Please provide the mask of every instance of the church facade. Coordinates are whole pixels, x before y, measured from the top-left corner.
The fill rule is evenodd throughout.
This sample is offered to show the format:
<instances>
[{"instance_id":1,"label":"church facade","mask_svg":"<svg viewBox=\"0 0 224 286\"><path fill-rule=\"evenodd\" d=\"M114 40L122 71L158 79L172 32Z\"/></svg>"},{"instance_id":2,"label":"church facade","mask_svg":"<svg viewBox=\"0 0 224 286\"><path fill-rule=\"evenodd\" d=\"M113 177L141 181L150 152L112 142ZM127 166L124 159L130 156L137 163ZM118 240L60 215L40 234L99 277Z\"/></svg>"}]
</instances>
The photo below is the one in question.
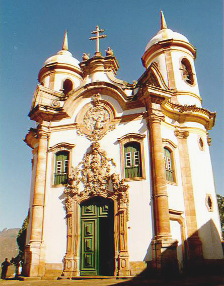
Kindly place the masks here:
<instances>
[{"instance_id":1,"label":"church facade","mask_svg":"<svg viewBox=\"0 0 224 286\"><path fill-rule=\"evenodd\" d=\"M39 83L34 94L29 117L37 123L35 128L31 128L26 136L25 141L32 149L32 174L29 213L24 262L24 273L28 276L46 276L50 275L70 277L81 276L131 276L139 274L148 269L183 271L186 266L198 261L204 262L219 261L223 258L221 243L221 232L209 150L210 140L207 132L214 126L216 114L203 108L198 86L194 62L196 51L186 37L167 28L163 14L161 12L161 29L149 42L141 59L146 71L132 85L115 77L119 66L111 48L107 49L105 57L99 52L99 39L104 36L98 26L92 39L97 41L97 50L93 58L84 53L81 63L68 51L67 32L65 35L62 49L55 55L46 60L38 75Z\"/></svg>"}]
</instances>

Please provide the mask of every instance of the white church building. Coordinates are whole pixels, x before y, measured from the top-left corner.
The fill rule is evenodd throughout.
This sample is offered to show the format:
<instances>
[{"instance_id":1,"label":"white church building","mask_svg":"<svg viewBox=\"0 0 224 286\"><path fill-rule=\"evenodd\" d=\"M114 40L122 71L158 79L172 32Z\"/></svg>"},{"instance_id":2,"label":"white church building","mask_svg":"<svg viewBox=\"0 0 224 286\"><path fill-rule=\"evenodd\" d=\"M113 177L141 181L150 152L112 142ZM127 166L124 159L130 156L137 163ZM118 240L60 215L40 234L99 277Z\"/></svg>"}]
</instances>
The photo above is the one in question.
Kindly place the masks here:
<instances>
[{"instance_id":1,"label":"white church building","mask_svg":"<svg viewBox=\"0 0 224 286\"><path fill-rule=\"evenodd\" d=\"M92 39L97 41L97 49L93 58L84 53L81 63L68 51L67 32L65 35L62 50L46 60L38 75L38 84L33 97L29 118L36 122L36 128L31 128L25 138L26 144L32 148L32 174L29 211L29 222L27 230L24 264L24 273L28 276L63 276L67 277L86 276L134 276L151 269L162 271L182 271L187 267L196 263L214 263L223 259L220 224L209 149L210 141L208 131L214 126L216 114L203 108L197 80L194 62L196 55L196 50L186 37L168 28L161 12L161 29L147 44L141 61L146 71L132 84L116 78L119 65L110 47L103 56L99 50L99 39L105 37L98 25Z\"/></svg>"}]
</instances>

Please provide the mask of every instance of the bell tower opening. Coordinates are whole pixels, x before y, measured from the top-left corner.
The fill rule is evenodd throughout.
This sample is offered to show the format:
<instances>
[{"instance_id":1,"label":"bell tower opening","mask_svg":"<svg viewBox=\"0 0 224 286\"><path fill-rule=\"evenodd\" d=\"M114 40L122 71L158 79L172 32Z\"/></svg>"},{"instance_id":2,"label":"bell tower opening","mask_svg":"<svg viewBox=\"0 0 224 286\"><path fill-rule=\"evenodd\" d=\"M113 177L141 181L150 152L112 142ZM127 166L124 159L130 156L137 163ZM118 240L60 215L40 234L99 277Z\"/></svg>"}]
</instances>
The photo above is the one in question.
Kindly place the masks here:
<instances>
[{"instance_id":1,"label":"bell tower opening","mask_svg":"<svg viewBox=\"0 0 224 286\"><path fill-rule=\"evenodd\" d=\"M73 88L73 83L70 79L66 79L63 84L63 91L66 96Z\"/></svg>"}]
</instances>

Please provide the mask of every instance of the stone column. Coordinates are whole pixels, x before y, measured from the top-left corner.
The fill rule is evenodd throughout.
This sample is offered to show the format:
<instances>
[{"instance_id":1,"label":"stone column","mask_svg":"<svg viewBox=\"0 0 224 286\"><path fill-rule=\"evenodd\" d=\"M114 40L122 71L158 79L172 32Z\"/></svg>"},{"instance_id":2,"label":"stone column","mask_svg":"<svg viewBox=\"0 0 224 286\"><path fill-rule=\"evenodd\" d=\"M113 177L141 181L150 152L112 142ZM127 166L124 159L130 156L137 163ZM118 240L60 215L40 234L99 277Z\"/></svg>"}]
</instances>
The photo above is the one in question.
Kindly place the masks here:
<instances>
[{"instance_id":1,"label":"stone column","mask_svg":"<svg viewBox=\"0 0 224 286\"><path fill-rule=\"evenodd\" d=\"M195 206L193 188L190 164L187 140L189 133L188 131L180 130L176 129L175 134L178 140L178 144L180 160L181 171L183 190L185 210L186 221L187 231L187 254L189 260L193 260L198 259L203 257L202 250L202 244L198 235L198 230L197 226Z\"/></svg>"},{"instance_id":2,"label":"stone column","mask_svg":"<svg viewBox=\"0 0 224 286\"><path fill-rule=\"evenodd\" d=\"M34 190L32 207L31 224L31 230L30 241L26 247L25 256L25 274L28 276L43 276L45 271L44 254L44 247L42 235L43 229L43 223L44 201L45 191L46 169L47 158L48 138L48 129L45 125L40 124L38 128L38 143L37 160Z\"/></svg>"},{"instance_id":3,"label":"stone column","mask_svg":"<svg viewBox=\"0 0 224 286\"><path fill-rule=\"evenodd\" d=\"M154 99L156 101L147 100L146 105L148 113L148 122L150 141L151 170L152 178L152 184L154 216L154 227L153 256L154 267L163 271L165 271L169 269L176 270L177 266L177 254L176 250L177 246L177 242L172 239L170 231L169 210L166 177L165 173L164 154L161 131L161 123L163 119L164 121L164 116L161 110L161 102Z\"/></svg>"}]
</instances>

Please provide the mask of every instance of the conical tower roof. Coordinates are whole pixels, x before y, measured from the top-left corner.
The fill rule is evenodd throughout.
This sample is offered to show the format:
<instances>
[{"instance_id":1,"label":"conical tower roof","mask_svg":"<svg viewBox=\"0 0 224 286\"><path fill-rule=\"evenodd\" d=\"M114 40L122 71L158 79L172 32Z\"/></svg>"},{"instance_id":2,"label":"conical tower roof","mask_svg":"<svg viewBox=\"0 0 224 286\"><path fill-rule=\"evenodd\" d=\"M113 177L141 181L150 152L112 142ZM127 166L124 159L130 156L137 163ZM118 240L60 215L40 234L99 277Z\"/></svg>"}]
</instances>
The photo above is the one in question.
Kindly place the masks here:
<instances>
[{"instance_id":1,"label":"conical tower roof","mask_svg":"<svg viewBox=\"0 0 224 286\"><path fill-rule=\"evenodd\" d=\"M164 15L163 11L161 11L161 28L159 32L151 39L150 40L146 46L145 51L146 51L151 47L156 44L163 41L171 39L179 41L189 42L187 38L183 35L179 33L175 32L170 29L167 28L167 26Z\"/></svg>"},{"instance_id":2,"label":"conical tower roof","mask_svg":"<svg viewBox=\"0 0 224 286\"><path fill-rule=\"evenodd\" d=\"M68 50L68 36L67 31L65 31L62 48L57 54L50 57L44 62L44 66L55 64L70 65L80 69L79 65L79 61L75 58L72 55Z\"/></svg>"}]
</instances>

